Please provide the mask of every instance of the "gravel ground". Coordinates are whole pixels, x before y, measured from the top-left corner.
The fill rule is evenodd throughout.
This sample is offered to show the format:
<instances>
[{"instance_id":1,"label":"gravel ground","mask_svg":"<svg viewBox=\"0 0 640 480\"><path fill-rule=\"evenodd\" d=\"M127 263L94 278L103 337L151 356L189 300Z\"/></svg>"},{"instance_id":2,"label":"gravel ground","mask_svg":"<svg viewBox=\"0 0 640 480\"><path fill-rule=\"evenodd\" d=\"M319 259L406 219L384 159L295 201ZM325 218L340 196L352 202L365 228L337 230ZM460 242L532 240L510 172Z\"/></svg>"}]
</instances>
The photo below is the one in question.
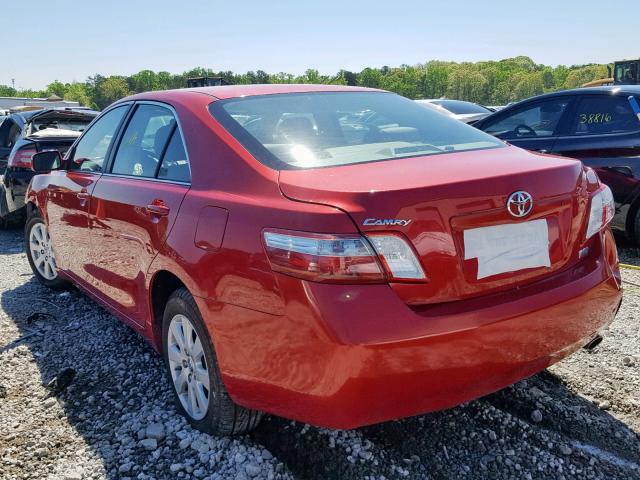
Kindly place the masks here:
<instances>
[{"instance_id":1,"label":"gravel ground","mask_svg":"<svg viewBox=\"0 0 640 480\"><path fill-rule=\"evenodd\" d=\"M54 293L40 286L32 277L23 251L21 230L0 231L0 479L206 478L211 479L441 479L496 479L571 478L640 479L640 271L626 270L622 273L628 282L623 306L602 344L590 353L584 350L542 373L495 394L445 411L349 431L331 431L268 416L253 434L231 439L213 437L192 430L174 409L160 358L132 331L77 291ZM54 397L44 385L69 366L77 372L69 388ZM622 247L622 261L640 265L639 251Z\"/></svg>"}]
</instances>

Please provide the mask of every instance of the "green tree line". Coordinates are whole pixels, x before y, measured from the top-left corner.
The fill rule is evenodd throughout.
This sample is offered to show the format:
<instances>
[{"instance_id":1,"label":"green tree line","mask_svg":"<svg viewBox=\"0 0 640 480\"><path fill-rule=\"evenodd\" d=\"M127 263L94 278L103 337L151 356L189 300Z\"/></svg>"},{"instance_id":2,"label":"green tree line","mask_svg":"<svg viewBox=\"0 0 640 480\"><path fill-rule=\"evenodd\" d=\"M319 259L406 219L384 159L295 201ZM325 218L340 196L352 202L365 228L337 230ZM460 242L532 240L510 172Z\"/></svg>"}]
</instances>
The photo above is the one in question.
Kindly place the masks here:
<instances>
[{"instance_id":1,"label":"green tree line","mask_svg":"<svg viewBox=\"0 0 640 480\"><path fill-rule=\"evenodd\" d=\"M185 87L187 78L206 76L220 77L232 84L285 83L309 83L355 85L389 90L413 99L426 98L446 98L466 100L488 105L501 105L551 91L578 87L587 82L607 76L607 66L598 64L552 67L535 63L530 57L522 56L498 61L466 62L460 63L434 60L422 64L375 68L368 67L359 72L340 70L336 75L321 75L317 70L309 69L302 75L294 75L283 72L272 74L259 70L242 74L199 67L179 74L143 70L130 76L105 76L98 74L90 77L84 82L63 83L56 80L47 86L45 90L19 90L0 84L0 96L47 97L54 94L66 100L78 101L83 105L99 109L103 109L111 103L130 94L153 90L173 89Z\"/></svg>"}]
</instances>

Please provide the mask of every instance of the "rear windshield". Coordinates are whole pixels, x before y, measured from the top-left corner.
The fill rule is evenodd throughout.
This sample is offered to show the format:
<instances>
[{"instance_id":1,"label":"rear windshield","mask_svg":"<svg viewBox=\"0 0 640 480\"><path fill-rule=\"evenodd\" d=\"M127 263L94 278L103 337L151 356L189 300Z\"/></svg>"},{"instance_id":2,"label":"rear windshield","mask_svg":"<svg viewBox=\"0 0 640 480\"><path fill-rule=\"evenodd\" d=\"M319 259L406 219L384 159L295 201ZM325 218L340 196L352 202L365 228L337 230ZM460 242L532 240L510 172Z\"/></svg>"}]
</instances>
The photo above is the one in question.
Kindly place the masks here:
<instances>
[{"instance_id":1,"label":"rear windshield","mask_svg":"<svg viewBox=\"0 0 640 480\"><path fill-rule=\"evenodd\" d=\"M447 110L455 114L464 114L487 113L491 113L491 111L484 107L470 102L461 101L453 100L437 100L432 102L437 105L441 106Z\"/></svg>"},{"instance_id":2,"label":"rear windshield","mask_svg":"<svg viewBox=\"0 0 640 480\"><path fill-rule=\"evenodd\" d=\"M501 147L503 143L493 137L463 123L421 106L410 100L394 94L381 92L318 92L256 96L217 101L209 105L212 115L257 159L269 167L281 170L337 166L418 156Z\"/></svg>"}]
</instances>

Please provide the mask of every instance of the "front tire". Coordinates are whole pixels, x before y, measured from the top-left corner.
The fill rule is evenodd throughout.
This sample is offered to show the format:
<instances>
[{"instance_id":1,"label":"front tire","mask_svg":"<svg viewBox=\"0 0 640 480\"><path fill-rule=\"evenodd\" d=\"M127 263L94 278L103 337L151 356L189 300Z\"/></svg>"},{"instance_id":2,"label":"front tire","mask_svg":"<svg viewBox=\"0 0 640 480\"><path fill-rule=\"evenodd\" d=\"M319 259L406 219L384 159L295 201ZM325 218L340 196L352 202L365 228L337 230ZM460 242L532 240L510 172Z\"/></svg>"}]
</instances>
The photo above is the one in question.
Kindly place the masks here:
<instances>
[{"instance_id":1,"label":"front tire","mask_svg":"<svg viewBox=\"0 0 640 480\"><path fill-rule=\"evenodd\" d=\"M163 354L170 383L173 387L174 397L178 410L185 416L193 427L201 431L216 435L234 435L244 433L257 427L263 413L242 407L234 403L223 384L214 349L197 306L193 298L184 287L172 293L166 305L163 318Z\"/></svg>"},{"instance_id":2,"label":"front tire","mask_svg":"<svg viewBox=\"0 0 640 480\"><path fill-rule=\"evenodd\" d=\"M25 226L25 247L28 260L31 268L38 281L47 287L58 290L66 288L68 286L67 282L59 278L58 271L47 226L43 220L39 215L33 215L27 222Z\"/></svg>"}]
</instances>

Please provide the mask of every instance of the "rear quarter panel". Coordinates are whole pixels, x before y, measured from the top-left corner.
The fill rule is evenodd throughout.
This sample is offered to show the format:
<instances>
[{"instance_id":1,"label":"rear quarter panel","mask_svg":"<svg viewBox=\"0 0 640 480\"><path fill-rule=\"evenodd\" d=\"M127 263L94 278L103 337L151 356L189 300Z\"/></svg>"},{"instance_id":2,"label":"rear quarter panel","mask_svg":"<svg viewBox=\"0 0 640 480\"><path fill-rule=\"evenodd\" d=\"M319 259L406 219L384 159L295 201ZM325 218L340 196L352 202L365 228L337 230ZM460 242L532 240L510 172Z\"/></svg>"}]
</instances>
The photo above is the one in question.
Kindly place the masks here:
<instances>
[{"instance_id":1,"label":"rear quarter panel","mask_svg":"<svg viewBox=\"0 0 640 480\"><path fill-rule=\"evenodd\" d=\"M194 296L222 304L226 303L276 316L283 315L286 309L279 286L268 262L262 243L262 230L267 227L331 233L354 233L357 229L347 214L333 207L292 201L282 196L278 187L278 172L259 164L220 126L214 121L207 109L213 99L204 97L199 104L176 101L171 102L180 117L192 170L192 185L181 206L180 212L165 244L153 262L148 272L149 292L155 275L164 269L179 277ZM221 245L209 248L196 238L197 225L206 207L227 210L227 220L216 227L225 231L213 232L216 238L222 238ZM155 331L153 335L158 346L159 332ZM158 329L152 324L150 329ZM215 320L213 326L215 338Z\"/></svg>"}]
</instances>

